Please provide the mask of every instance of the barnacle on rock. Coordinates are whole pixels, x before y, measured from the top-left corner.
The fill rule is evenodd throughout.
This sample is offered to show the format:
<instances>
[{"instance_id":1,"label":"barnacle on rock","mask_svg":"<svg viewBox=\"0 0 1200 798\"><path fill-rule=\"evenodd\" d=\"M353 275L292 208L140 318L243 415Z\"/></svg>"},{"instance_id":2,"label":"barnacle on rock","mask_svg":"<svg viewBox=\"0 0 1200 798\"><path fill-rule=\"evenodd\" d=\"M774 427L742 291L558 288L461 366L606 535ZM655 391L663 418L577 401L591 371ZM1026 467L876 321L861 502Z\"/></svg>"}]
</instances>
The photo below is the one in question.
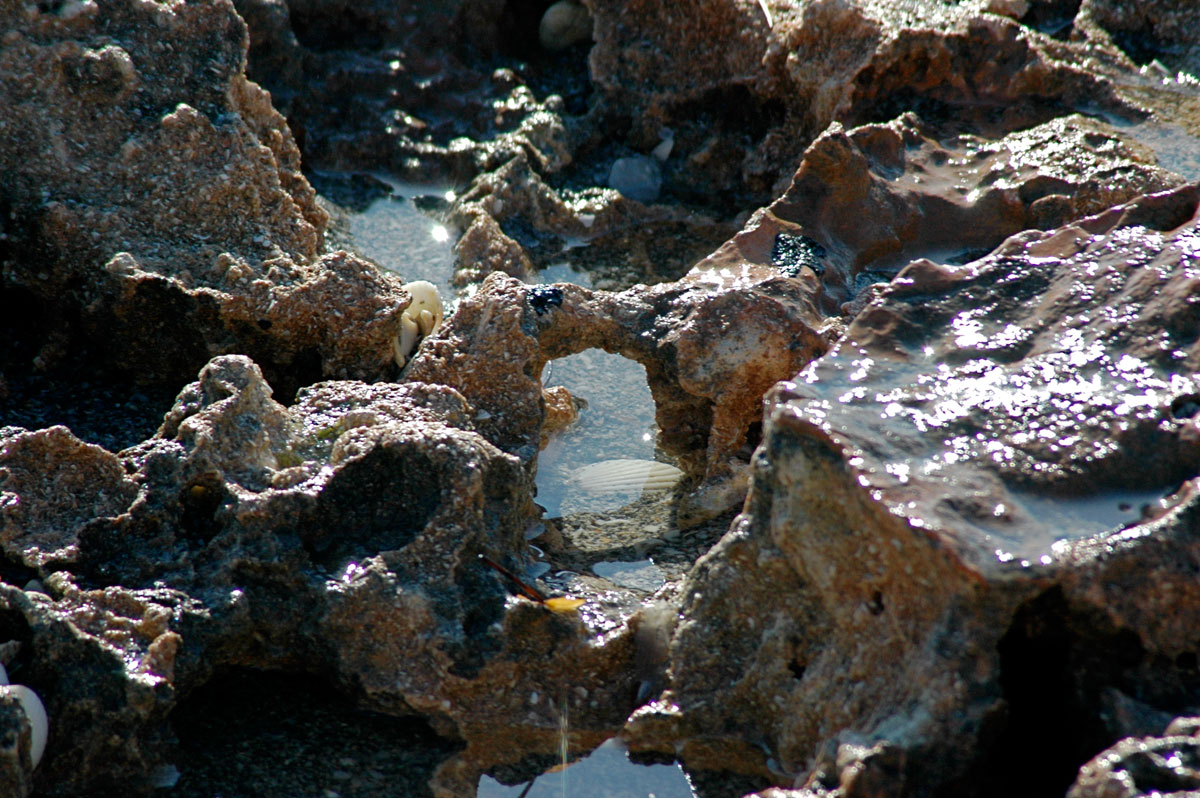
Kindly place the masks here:
<instances>
[{"instance_id":1,"label":"barnacle on rock","mask_svg":"<svg viewBox=\"0 0 1200 798\"><path fill-rule=\"evenodd\" d=\"M443 316L442 303L437 287L428 281L415 281L403 285L404 289L413 297L409 305L402 313L400 334L393 340L394 357L398 366L403 367L421 337L430 335L440 327Z\"/></svg>"}]
</instances>

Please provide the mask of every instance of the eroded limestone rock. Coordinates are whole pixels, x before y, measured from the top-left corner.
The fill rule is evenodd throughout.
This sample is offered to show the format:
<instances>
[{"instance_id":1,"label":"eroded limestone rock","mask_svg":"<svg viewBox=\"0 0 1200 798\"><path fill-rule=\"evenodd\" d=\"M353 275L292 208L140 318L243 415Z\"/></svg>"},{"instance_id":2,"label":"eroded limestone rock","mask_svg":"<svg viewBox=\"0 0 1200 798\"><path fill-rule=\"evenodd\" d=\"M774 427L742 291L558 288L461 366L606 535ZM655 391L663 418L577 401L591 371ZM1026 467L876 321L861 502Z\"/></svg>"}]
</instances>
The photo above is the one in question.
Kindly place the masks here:
<instances>
[{"instance_id":1,"label":"eroded limestone rock","mask_svg":"<svg viewBox=\"0 0 1200 798\"><path fill-rule=\"evenodd\" d=\"M1194 413L1197 371L1195 277L1191 264L1200 194L1191 186L1136 201L1051 232L1016 235L987 258L959 267L915 262L857 318L830 353L772 392L745 513L688 578L682 621L672 644L673 689L633 721L656 737L673 724L682 739L709 733L744 739L763 733L778 764L802 781L821 745L890 743L905 754L904 789L933 789L975 767L1003 781L1005 741L1041 739L1066 786L1075 765L1107 742L1095 708L1102 687L1136 685L1141 699L1167 709L1195 688L1187 657L1196 650L1200 595L1188 564L1197 563L1200 459Z\"/></svg>"},{"instance_id":2,"label":"eroded limestone rock","mask_svg":"<svg viewBox=\"0 0 1200 798\"><path fill-rule=\"evenodd\" d=\"M34 568L56 559L74 557L78 531L96 519L114 517L125 511L136 497L137 487L124 471L119 458L101 448L78 440L63 426L32 432L8 427L0 435L0 492L4 522L0 543L7 555L26 558Z\"/></svg>"},{"instance_id":3,"label":"eroded limestone rock","mask_svg":"<svg viewBox=\"0 0 1200 798\"><path fill-rule=\"evenodd\" d=\"M48 339L34 365L42 372L63 364L79 350L89 351L88 366L128 373L143 383L184 379L217 352L236 350L254 354L275 374L294 374L289 389L321 377L378 377L388 372L386 352L406 297L392 277L379 274L370 264L338 254L318 261L326 216L300 169L300 156L287 126L264 91L244 77L246 28L228 2L177 8L131 0L100 3L74 3L54 9L12 4L2 14L7 32L0 44L0 104L5 108L0 167L7 177L1 198L6 216L1 262L7 291L22 290L44 306L26 322ZM330 318L330 303L342 310Z\"/></svg>"},{"instance_id":4,"label":"eroded limestone rock","mask_svg":"<svg viewBox=\"0 0 1200 798\"><path fill-rule=\"evenodd\" d=\"M520 459L501 451L474 430L476 412L461 394L443 385L327 382L305 388L291 408L275 402L259 369L245 356L225 356L212 360L180 395L155 437L116 456L81 443L59 429L11 434L3 451L9 515L4 552L43 579L46 593L3 592L27 629L28 683L44 695L53 722L45 771L67 761L82 763L60 789L84 794L121 772L135 792L141 775L171 759L161 742L175 701L225 667L318 674L379 712L426 715L443 734L469 743L464 756L446 765L437 782L445 795L463 794L485 768L525 755L494 733L505 725L547 751L553 750L564 704L583 740L596 743L618 730L633 701L632 633L604 618L609 637L598 646L589 617L507 597L501 578L477 558L480 553L519 570L526 555L526 526L534 519L530 479ZM53 491L73 464L73 494L101 497L82 510ZM73 684L89 672L67 656L111 670L84 690ZM57 470L42 474L49 443L66 450ZM112 702L99 707L90 697L97 691L113 691ZM49 546L42 527L65 530ZM97 728L71 737L88 722Z\"/></svg>"},{"instance_id":5,"label":"eroded limestone rock","mask_svg":"<svg viewBox=\"0 0 1200 798\"><path fill-rule=\"evenodd\" d=\"M766 190L788 174L803 148L834 121L849 127L885 120L922 102L941 118L1003 132L1041 122L1060 114L1060 109L1100 105L1115 109L1128 107L1107 85L1077 65L1088 53L1083 45L1067 45L973 4L907 3L835 0L781 6L771 11L771 26L757 2L699 0L673 4L594 2L596 44L590 56L591 74L606 103L636 109L630 141L649 150L663 125L674 130L679 164L667 178L718 191L744 185ZM725 46L716 50L703 44L717 34ZM749 144L736 148L728 140L737 136Z\"/></svg>"},{"instance_id":6,"label":"eroded limestone rock","mask_svg":"<svg viewBox=\"0 0 1200 798\"><path fill-rule=\"evenodd\" d=\"M613 293L564 284L529 286L497 273L490 276L476 295L463 301L440 335L425 342L405 374L405 379L440 382L461 391L479 412L479 430L500 447L530 461L537 450L545 411L538 376L545 362L594 347L621 354L643 364L656 405L661 444L684 463L694 476L719 477L729 473L731 456L744 444L747 427L759 416L759 397L780 375L793 372L825 350L826 342L811 329L818 316L805 295L803 283L773 273L744 278L723 276L719 271L699 271L677 282Z\"/></svg>"}]
</instances>

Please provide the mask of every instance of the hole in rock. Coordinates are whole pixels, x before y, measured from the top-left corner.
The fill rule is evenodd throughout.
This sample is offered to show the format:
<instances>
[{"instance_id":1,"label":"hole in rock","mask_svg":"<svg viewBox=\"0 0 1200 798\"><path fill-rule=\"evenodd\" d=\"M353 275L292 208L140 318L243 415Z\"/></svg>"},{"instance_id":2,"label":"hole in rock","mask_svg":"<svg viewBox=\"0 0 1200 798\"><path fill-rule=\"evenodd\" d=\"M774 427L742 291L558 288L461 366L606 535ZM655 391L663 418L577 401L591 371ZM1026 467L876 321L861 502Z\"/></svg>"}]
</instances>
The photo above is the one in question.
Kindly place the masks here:
<instances>
[{"instance_id":1,"label":"hole in rock","mask_svg":"<svg viewBox=\"0 0 1200 798\"><path fill-rule=\"evenodd\" d=\"M1063 796L1083 763L1115 741L1100 716L1100 690L1111 685L1126 690L1125 673L1139 665L1145 653L1135 632L1127 629L1112 629L1102 619L1083 617L1068 606L1060 588L1054 587L1021 607L999 645L1001 686L1008 705L1007 714L994 740L980 742L986 758L982 783L985 796ZM1012 762L1021 762L1021 768L1012 768Z\"/></svg>"},{"instance_id":2,"label":"hole in rock","mask_svg":"<svg viewBox=\"0 0 1200 798\"><path fill-rule=\"evenodd\" d=\"M1068 40L1073 29L1073 23L1081 4L1081 0L1049 0L1045 2L1031 3L1029 10L1018 20L1023 24L1060 40Z\"/></svg>"},{"instance_id":3,"label":"hole in rock","mask_svg":"<svg viewBox=\"0 0 1200 798\"><path fill-rule=\"evenodd\" d=\"M238 669L219 674L183 699L169 717L180 743L168 760L177 770L180 778L169 794L174 798L211 798L216 795L271 797L338 794L342 798L373 798L385 795L432 796L427 783L437 766L460 749L437 735L424 720L412 717L396 717L356 708L352 699L338 693L319 677Z\"/></svg>"},{"instance_id":4,"label":"hole in rock","mask_svg":"<svg viewBox=\"0 0 1200 798\"><path fill-rule=\"evenodd\" d=\"M227 496L224 484L218 475L212 474L195 482L181 491L179 498L181 509L180 524L187 537L203 541L210 541L220 530L220 525L215 519L216 513Z\"/></svg>"},{"instance_id":5,"label":"hole in rock","mask_svg":"<svg viewBox=\"0 0 1200 798\"><path fill-rule=\"evenodd\" d=\"M379 19L371 15L371 6L360 7L355 5L328 9L320 4L298 3L288 7L288 17L297 39L304 47L317 52L326 52L343 49L372 50L380 48L384 43L384 27Z\"/></svg>"},{"instance_id":6,"label":"hole in rock","mask_svg":"<svg viewBox=\"0 0 1200 798\"><path fill-rule=\"evenodd\" d=\"M551 518L578 512L597 512L617 509L641 497L645 492L664 489L669 469L655 464L670 466L669 458L656 448L655 406L642 365L621 356L593 349L550 362L543 374L545 387L564 386L583 404L577 421L552 436L538 457L537 499Z\"/></svg>"},{"instance_id":7,"label":"hole in rock","mask_svg":"<svg viewBox=\"0 0 1200 798\"><path fill-rule=\"evenodd\" d=\"M1173 60L1170 56L1178 56L1182 50L1180 46L1158 36L1152 25L1141 28L1109 31L1115 44L1133 61L1141 67L1156 60L1169 63Z\"/></svg>"},{"instance_id":8,"label":"hole in rock","mask_svg":"<svg viewBox=\"0 0 1200 798\"><path fill-rule=\"evenodd\" d=\"M1176 419L1191 418L1195 416L1200 410L1200 396L1192 394L1178 397L1172 401L1170 408L1171 415Z\"/></svg>"},{"instance_id":9,"label":"hole in rock","mask_svg":"<svg viewBox=\"0 0 1200 798\"><path fill-rule=\"evenodd\" d=\"M22 672L34 653L29 645L32 638L32 631L24 616L17 610L0 611L0 644L16 641L22 644L15 657L7 662L6 667L10 684L28 683L22 681ZM6 564L0 563L0 577L8 582L12 571ZM20 585L25 584L27 577L22 581L9 583Z\"/></svg>"},{"instance_id":10,"label":"hole in rock","mask_svg":"<svg viewBox=\"0 0 1200 798\"><path fill-rule=\"evenodd\" d=\"M393 446L378 446L365 456L346 464L320 495L323 536L305 543L315 560L331 573L340 573L349 561L403 548L421 532L443 501L441 477L429 457L412 444L400 444Z\"/></svg>"},{"instance_id":11,"label":"hole in rock","mask_svg":"<svg viewBox=\"0 0 1200 798\"><path fill-rule=\"evenodd\" d=\"M498 40L501 52L508 57L519 59L535 59L548 56L547 52L541 47L539 39L539 27L543 16L554 0L506 0L499 21L499 33Z\"/></svg>"}]
</instances>

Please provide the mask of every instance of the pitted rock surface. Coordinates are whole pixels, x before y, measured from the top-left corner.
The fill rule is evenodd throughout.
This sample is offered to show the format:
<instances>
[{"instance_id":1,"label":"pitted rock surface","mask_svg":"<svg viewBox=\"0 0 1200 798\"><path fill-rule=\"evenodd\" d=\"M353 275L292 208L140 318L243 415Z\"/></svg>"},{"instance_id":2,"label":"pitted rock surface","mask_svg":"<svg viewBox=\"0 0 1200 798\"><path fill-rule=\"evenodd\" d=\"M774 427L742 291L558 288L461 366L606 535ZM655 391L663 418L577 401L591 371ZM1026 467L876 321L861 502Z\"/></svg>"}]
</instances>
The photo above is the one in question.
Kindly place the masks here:
<instances>
[{"instance_id":1,"label":"pitted rock surface","mask_svg":"<svg viewBox=\"0 0 1200 798\"><path fill-rule=\"evenodd\" d=\"M737 739L764 728L779 764L801 774L823 744L887 740L906 754L905 790L943 782L979 762L1003 781L1002 754L976 749L981 728L1005 716L1011 733L1051 742L1067 734L1068 720L1047 721L1048 702L1080 728L1071 757L1105 740L1095 707L1105 685L1137 690L1154 705L1168 705L1189 691L1188 652L1199 646L1200 591L1191 575L1200 555L1196 536L1200 463L1192 406L1197 359L1192 245L1197 226L1197 191L1190 186L1135 201L1052 232L1016 235L989 257L957 268L917 261L857 317L833 350L772 392L745 512L688 578L681 624L672 644L673 690L632 721L631 734L674 727L683 740L714 727ZM1091 519L1073 530L1049 514L1133 485L1171 495L1129 523ZM1024 661L1054 634L1072 641L1060 665ZM1038 686L1039 676L1062 666L1067 687ZM1138 591L1120 590L1137 572Z\"/></svg>"},{"instance_id":2,"label":"pitted rock surface","mask_svg":"<svg viewBox=\"0 0 1200 798\"><path fill-rule=\"evenodd\" d=\"M27 323L47 338L36 368L60 367L79 349L90 353L88 366L117 370L143 383L184 380L218 351L245 351L257 357L291 389L322 377L378 377L389 373L388 350L406 300L397 280L345 254L318 259L327 216L300 170L300 156L283 117L272 108L269 96L244 76L246 31L230 3L218 2L177 8L131 0L67 5L57 11L15 5L2 13L9 31L0 45L0 102L6 109L0 168L8 177L2 198L6 212L4 247L0 252L6 286L23 289L46 306ZM341 316L326 313L330 302L342 307Z\"/></svg>"},{"instance_id":3,"label":"pitted rock surface","mask_svg":"<svg viewBox=\"0 0 1200 798\"><path fill-rule=\"evenodd\" d=\"M560 719L553 701L570 700L573 725L593 744L614 733L631 707L630 637L623 631L597 647L580 615L560 615L527 600L507 600L500 578L476 558L480 553L519 569L526 558L525 530L533 518L530 480L520 460L499 450L474 431L473 411L461 394L442 385L327 382L304 389L291 408L275 402L258 368L245 356L225 356L212 360L180 395L156 437L116 456L76 441L64 429L13 433L5 439L6 552L45 582L46 594L8 590L36 664L31 677L63 733L91 721L99 725L72 745L54 744L47 773L59 762L108 758L104 766L90 764L60 788L87 792L115 773L147 773L170 754L155 743L178 696L228 667L315 673L353 693L378 712L427 715L447 735L467 740L472 748L439 778L446 795L460 794L482 769L521 754L495 742L496 723L514 723L551 751ZM84 693L56 680L85 670L60 670L59 658L77 650L125 662L90 690L116 690L124 699L103 710L90 706ZM87 522L75 531L65 523L82 511L50 488L62 484L67 474L78 497L97 496ZM554 685L569 682L582 689L527 710L530 694L555 695ZM67 448L57 470L43 474L46 443ZM53 540L26 518L65 524ZM67 634L75 649L53 637Z\"/></svg>"}]
</instances>

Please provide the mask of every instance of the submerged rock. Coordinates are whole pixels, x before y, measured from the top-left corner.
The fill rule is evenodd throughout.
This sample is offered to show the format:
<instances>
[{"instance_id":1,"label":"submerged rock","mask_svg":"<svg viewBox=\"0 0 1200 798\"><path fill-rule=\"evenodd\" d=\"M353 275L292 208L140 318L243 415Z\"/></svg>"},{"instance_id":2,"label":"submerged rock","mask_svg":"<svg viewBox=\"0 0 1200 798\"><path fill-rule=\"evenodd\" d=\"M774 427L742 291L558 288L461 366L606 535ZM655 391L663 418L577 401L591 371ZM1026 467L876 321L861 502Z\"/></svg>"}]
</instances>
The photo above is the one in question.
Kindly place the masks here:
<instances>
[{"instance_id":1,"label":"submerged rock","mask_svg":"<svg viewBox=\"0 0 1200 798\"><path fill-rule=\"evenodd\" d=\"M917 261L856 318L831 352L771 392L745 512L690 576L671 656L673 714L651 708L634 720L631 734L650 729L648 746L672 723L682 739L717 728L735 739L762 734L779 767L815 789L825 777L810 765L823 746L890 744L903 754L897 762L903 790L933 790L972 773L1016 788L1006 757L1011 746L1030 745L1025 764L1065 790L1077 765L1109 741L1096 711L1100 688L1115 684L1164 709L1175 706L1196 687L1187 657L1200 646L1200 592L1185 563L1197 562L1200 450L1192 405L1199 389L1195 281L1190 259L1200 220L1200 192L1191 186L1135 201L1054 231L1016 235L988 257L958 268ZM1122 501L1150 505L1146 513L1120 513Z\"/></svg>"}]
</instances>

